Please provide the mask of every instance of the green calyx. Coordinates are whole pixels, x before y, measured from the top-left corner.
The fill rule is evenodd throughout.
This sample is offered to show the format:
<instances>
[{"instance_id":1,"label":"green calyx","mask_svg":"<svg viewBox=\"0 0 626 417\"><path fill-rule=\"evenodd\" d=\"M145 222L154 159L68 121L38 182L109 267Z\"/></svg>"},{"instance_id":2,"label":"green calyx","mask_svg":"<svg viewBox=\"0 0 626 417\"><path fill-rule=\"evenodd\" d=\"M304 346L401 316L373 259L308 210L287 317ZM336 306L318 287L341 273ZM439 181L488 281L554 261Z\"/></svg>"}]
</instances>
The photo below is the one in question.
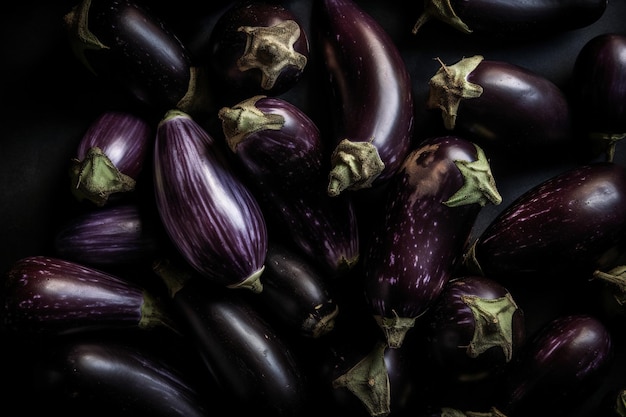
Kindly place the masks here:
<instances>
[{"instance_id":1,"label":"green calyx","mask_svg":"<svg viewBox=\"0 0 626 417\"><path fill-rule=\"evenodd\" d=\"M71 9L64 17L64 22L71 34L71 46L76 57L92 72L96 75L96 72L89 63L85 56L85 50L92 50L109 49L109 47L102 43L89 29L89 11L91 4L91 0L83 0Z\"/></svg>"},{"instance_id":2,"label":"green calyx","mask_svg":"<svg viewBox=\"0 0 626 417\"><path fill-rule=\"evenodd\" d=\"M265 267L264 265L240 282L233 284L227 286L227 288L236 289L245 289L251 291L256 294L261 293L263 289L263 284L260 278L264 271Z\"/></svg>"},{"instance_id":3,"label":"green calyx","mask_svg":"<svg viewBox=\"0 0 626 417\"><path fill-rule=\"evenodd\" d=\"M399 317L394 311L394 317L385 317L377 315L373 317L383 332L386 338L388 346L392 348L397 348L401 347L405 338L407 332L414 327L416 317L409 318L403 317Z\"/></svg>"},{"instance_id":4,"label":"green calyx","mask_svg":"<svg viewBox=\"0 0 626 417\"><path fill-rule=\"evenodd\" d=\"M594 271L593 278L602 280L614 286L615 290L613 294L615 298L619 305L626 305L626 265L622 265L613 268L606 272L598 270Z\"/></svg>"},{"instance_id":5,"label":"green calyx","mask_svg":"<svg viewBox=\"0 0 626 417\"><path fill-rule=\"evenodd\" d=\"M472 30L461 20L453 9L450 0L425 0L425 3L423 11L414 25L411 32L415 35L424 24L432 18L438 19L443 22L466 34L472 33Z\"/></svg>"},{"instance_id":6,"label":"green calyx","mask_svg":"<svg viewBox=\"0 0 626 417\"><path fill-rule=\"evenodd\" d=\"M332 168L329 174L328 196L338 196L343 190L356 190L371 187L373 182L380 174L384 170L385 165L380 156L377 149L371 142L351 141L347 139L343 139L335 148L331 157L331 164Z\"/></svg>"}]
</instances>

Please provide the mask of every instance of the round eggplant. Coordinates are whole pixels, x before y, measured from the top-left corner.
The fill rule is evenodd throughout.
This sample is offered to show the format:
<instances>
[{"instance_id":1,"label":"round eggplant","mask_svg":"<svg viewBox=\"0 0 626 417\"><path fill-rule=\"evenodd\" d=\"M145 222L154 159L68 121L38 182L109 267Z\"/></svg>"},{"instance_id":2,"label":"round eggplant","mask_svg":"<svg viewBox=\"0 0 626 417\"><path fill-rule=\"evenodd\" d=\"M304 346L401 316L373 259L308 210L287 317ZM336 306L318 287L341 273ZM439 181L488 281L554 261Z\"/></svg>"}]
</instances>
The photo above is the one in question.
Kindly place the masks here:
<instances>
[{"instance_id":1,"label":"round eggplant","mask_svg":"<svg viewBox=\"0 0 626 417\"><path fill-rule=\"evenodd\" d=\"M401 54L389 35L376 20L366 13L352 0L314 0L312 12L312 28L315 32L316 47L323 59L331 94L330 98L331 118L334 124L335 147L331 159L331 170L329 174L328 195L337 196L344 190L355 190L372 187L385 182L399 169L412 144L414 121L414 105L411 79Z\"/></svg>"},{"instance_id":2,"label":"round eggplant","mask_svg":"<svg viewBox=\"0 0 626 417\"><path fill-rule=\"evenodd\" d=\"M384 217L373 234L364 253L363 269L365 290L373 315L385 333L390 346L399 348L407 331L412 328L417 318L426 312L439 295L462 259L462 251L468 240L475 220L483 206L489 203L499 204L502 199L497 189L486 157L480 148L471 142L456 136L442 136L426 140L416 149L410 153L386 190Z\"/></svg>"},{"instance_id":3,"label":"round eggplant","mask_svg":"<svg viewBox=\"0 0 626 417\"><path fill-rule=\"evenodd\" d=\"M442 111L443 124L446 129L459 133L487 148L503 150L517 156L521 154L538 158L556 151L561 147L569 147L573 137L571 108L567 98L561 89L545 77L517 65L501 61L485 60L481 54L465 58L450 66L444 64L429 81L428 108Z\"/></svg>"}]
</instances>

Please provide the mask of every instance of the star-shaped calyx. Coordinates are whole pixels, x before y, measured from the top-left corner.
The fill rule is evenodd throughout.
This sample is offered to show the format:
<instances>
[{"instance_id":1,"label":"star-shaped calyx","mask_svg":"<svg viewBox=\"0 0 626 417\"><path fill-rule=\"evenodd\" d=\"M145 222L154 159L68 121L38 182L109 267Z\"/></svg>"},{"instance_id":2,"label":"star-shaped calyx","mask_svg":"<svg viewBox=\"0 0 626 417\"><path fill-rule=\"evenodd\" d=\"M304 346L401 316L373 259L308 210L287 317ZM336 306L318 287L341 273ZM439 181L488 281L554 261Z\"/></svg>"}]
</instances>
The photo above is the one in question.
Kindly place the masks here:
<instances>
[{"instance_id":1,"label":"star-shaped calyx","mask_svg":"<svg viewBox=\"0 0 626 417\"><path fill-rule=\"evenodd\" d=\"M91 0L84 0L72 8L64 17L64 22L70 33L71 37L71 46L75 55L88 69L94 73L96 72L89 63L85 55L85 50L92 50L109 49L109 47L103 44L89 29L89 22L88 17L91 4Z\"/></svg>"},{"instance_id":2,"label":"star-shaped calyx","mask_svg":"<svg viewBox=\"0 0 626 417\"><path fill-rule=\"evenodd\" d=\"M240 71L244 71L255 68L259 69L262 73L261 87L267 90L271 89L284 69L289 66L293 66L302 71L307 64L307 57L294 50L294 44L299 38L301 33L299 24L292 20L287 20L272 26L266 27L241 26L237 29L247 35L246 45L243 55L238 59L237 64Z\"/></svg>"}]
</instances>

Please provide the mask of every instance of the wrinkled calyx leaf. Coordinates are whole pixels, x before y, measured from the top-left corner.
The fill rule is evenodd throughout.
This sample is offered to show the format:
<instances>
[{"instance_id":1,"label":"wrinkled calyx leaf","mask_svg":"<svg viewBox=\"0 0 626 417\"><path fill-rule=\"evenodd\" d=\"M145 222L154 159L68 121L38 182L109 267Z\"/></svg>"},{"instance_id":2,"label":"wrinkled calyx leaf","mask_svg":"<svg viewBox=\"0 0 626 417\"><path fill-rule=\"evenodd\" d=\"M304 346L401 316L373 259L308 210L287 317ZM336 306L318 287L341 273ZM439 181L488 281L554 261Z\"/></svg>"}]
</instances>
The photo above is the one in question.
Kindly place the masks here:
<instances>
[{"instance_id":1,"label":"wrinkled calyx leaf","mask_svg":"<svg viewBox=\"0 0 626 417\"><path fill-rule=\"evenodd\" d=\"M331 164L332 168L329 174L328 194L335 197L345 190L356 190L371 187L373 182L380 174L384 170L385 165L380 156L377 149L371 142L351 141L347 139L343 139L335 148L331 157Z\"/></svg>"}]
</instances>

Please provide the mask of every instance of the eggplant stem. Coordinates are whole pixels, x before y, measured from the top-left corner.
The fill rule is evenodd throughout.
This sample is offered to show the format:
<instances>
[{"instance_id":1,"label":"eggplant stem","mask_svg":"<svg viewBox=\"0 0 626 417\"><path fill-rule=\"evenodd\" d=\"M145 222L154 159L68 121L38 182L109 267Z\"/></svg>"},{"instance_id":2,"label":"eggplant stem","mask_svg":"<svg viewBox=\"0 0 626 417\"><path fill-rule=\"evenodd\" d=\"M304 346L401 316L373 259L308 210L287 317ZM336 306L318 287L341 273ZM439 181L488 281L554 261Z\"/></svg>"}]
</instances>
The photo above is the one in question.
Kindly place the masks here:
<instances>
[{"instance_id":1,"label":"eggplant stem","mask_svg":"<svg viewBox=\"0 0 626 417\"><path fill-rule=\"evenodd\" d=\"M371 187L373 182L380 174L384 169L385 165L380 156L376 147L372 144L373 138L369 141L351 141L347 139L343 139L336 147L331 156L331 164L332 168L329 174L328 196L338 196L343 190L356 190Z\"/></svg>"},{"instance_id":2,"label":"eggplant stem","mask_svg":"<svg viewBox=\"0 0 626 417\"><path fill-rule=\"evenodd\" d=\"M593 272L593 278L598 279L611 284L618 288L619 294L615 294L615 298L621 306L626 303L626 265L616 266L618 267L613 268L607 272L597 270Z\"/></svg>"},{"instance_id":3,"label":"eggplant stem","mask_svg":"<svg viewBox=\"0 0 626 417\"><path fill-rule=\"evenodd\" d=\"M373 316L385 335L389 348L401 348L407 332L412 328L413 328L417 317L401 317L393 310L394 317L385 317L378 315Z\"/></svg>"},{"instance_id":4,"label":"eggplant stem","mask_svg":"<svg viewBox=\"0 0 626 417\"><path fill-rule=\"evenodd\" d=\"M418 18L412 29L412 34L415 35L424 24L432 18L435 18L445 23L466 34L472 33L472 31L460 18L456 13L453 8L450 0L426 0L423 12Z\"/></svg>"},{"instance_id":5,"label":"eggplant stem","mask_svg":"<svg viewBox=\"0 0 626 417\"><path fill-rule=\"evenodd\" d=\"M263 289L263 284L260 278L264 271L265 265L262 266L241 282L235 284L227 285L227 288L234 289L244 289L249 290L256 294L261 293Z\"/></svg>"}]
</instances>

